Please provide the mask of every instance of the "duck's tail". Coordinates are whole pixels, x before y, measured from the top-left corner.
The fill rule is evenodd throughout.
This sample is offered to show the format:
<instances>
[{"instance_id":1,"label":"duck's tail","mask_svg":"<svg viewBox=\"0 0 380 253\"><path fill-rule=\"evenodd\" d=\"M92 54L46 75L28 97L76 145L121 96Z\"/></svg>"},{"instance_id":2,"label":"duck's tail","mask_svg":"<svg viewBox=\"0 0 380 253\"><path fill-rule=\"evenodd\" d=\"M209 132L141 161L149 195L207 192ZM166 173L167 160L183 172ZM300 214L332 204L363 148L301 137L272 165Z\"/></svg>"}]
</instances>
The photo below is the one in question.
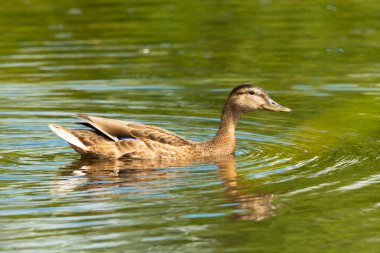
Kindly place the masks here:
<instances>
[{"instance_id":1,"label":"duck's tail","mask_svg":"<svg viewBox=\"0 0 380 253\"><path fill-rule=\"evenodd\" d=\"M48 124L49 128L60 137L62 138L74 147L78 148L84 151L89 151L89 148L77 137L73 134L72 135L71 131L63 127L53 124Z\"/></svg>"}]
</instances>

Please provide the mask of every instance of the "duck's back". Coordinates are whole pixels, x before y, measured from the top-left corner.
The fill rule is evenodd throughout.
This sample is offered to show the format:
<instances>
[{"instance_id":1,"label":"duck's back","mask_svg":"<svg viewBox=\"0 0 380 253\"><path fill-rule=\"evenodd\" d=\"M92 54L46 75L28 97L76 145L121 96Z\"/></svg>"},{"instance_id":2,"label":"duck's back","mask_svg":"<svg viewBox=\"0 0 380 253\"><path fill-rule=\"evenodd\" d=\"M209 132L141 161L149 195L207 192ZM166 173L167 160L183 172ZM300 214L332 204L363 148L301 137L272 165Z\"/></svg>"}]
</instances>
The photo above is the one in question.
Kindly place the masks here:
<instances>
[{"instance_id":1,"label":"duck's back","mask_svg":"<svg viewBox=\"0 0 380 253\"><path fill-rule=\"evenodd\" d=\"M93 130L71 130L55 125L48 126L58 135L64 139L79 153L83 156L90 156L112 158L117 158L124 157L138 159L148 159L179 155L189 155L194 143L176 134L158 127L141 124L132 122L128 122L111 119L81 114L77 117L85 121L83 125L90 127Z\"/></svg>"}]
</instances>

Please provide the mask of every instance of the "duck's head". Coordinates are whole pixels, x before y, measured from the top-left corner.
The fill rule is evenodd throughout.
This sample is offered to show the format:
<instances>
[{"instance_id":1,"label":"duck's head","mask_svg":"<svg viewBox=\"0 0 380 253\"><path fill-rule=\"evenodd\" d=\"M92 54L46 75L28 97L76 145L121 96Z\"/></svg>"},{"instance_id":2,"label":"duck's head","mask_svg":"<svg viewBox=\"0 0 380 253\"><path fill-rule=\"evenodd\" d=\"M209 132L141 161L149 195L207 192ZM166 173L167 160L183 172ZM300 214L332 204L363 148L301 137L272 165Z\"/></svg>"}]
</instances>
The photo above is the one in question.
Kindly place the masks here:
<instances>
[{"instance_id":1,"label":"duck's head","mask_svg":"<svg viewBox=\"0 0 380 253\"><path fill-rule=\"evenodd\" d=\"M233 89L230 94L228 98L228 103L233 106L234 110L238 110L242 113L246 113L252 111L260 109L265 109L278 112L291 112L292 110L279 104L270 98L266 92L261 88L255 85L251 84L242 84Z\"/></svg>"}]
</instances>

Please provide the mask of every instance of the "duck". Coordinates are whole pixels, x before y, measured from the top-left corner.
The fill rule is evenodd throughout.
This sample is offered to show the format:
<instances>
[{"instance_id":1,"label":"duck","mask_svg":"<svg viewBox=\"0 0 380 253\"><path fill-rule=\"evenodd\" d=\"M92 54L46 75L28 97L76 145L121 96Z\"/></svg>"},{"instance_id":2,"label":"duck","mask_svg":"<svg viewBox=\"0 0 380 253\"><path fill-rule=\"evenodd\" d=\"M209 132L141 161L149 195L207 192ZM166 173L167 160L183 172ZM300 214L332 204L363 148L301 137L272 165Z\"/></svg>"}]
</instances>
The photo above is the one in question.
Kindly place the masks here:
<instances>
[{"instance_id":1,"label":"duck","mask_svg":"<svg viewBox=\"0 0 380 253\"><path fill-rule=\"evenodd\" d=\"M89 129L77 129L71 130L55 124L49 124L48 127L56 134L67 142L82 158L119 159L192 159L207 157L215 157L234 154L236 141L235 132L236 125L243 114L262 109L278 112L291 112L292 110L276 102L260 87L250 83L239 85L233 89L228 96L223 108L218 130L212 139L204 141L193 141L183 137L175 133L156 126L127 121L95 116L91 116L86 114L78 114L75 116L81 120L80 124Z\"/></svg>"}]
</instances>

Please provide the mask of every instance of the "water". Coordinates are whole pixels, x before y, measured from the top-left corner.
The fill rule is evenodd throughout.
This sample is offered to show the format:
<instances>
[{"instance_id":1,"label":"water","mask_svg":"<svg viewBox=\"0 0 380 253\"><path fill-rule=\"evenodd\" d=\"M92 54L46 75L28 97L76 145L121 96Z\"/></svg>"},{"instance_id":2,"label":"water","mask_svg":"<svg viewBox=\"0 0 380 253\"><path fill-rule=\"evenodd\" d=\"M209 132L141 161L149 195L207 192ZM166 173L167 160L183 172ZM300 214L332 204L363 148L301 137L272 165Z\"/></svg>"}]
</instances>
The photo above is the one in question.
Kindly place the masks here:
<instances>
[{"instance_id":1,"label":"water","mask_svg":"<svg viewBox=\"0 0 380 253\"><path fill-rule=\"evenodd\" d=\"M323 1L311 3L296 1L280 3L269 1L200 2L164 1L68 1L60 2L41 0L9 1L1 1L0 25L3 29L0 45L0 151L0 225L0 248L5 252L254 252L377 252L380 246L379 155L380 92L379 53L380 26L378 20L380 7L376 1ZM157 125L194 140L211 138L217 129L222 105L229 91L235 86L245 82L259 83L278 102L293 109L291 114L258 111L244 116L238 126L236 158L190 164L166 164L136 163L80 161L76 153L46 127L49 122L74 128L74 113L85 113Z\"/></svg>"}]
</instances>

